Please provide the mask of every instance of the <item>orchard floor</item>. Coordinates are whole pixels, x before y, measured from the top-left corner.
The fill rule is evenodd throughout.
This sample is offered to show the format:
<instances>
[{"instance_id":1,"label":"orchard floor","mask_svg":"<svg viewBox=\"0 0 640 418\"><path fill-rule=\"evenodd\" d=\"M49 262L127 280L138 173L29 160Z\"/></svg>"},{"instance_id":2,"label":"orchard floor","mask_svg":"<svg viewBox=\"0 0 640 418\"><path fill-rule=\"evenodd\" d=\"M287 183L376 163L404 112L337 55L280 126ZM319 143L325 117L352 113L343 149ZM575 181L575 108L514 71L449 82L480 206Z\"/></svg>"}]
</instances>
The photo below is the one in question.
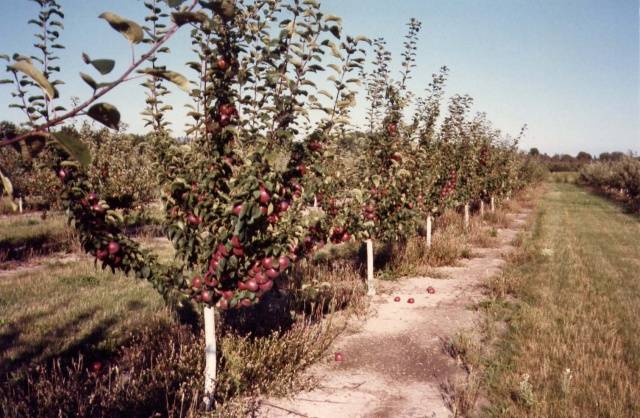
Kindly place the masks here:
<instances>
[{"instance_id":1,"label":"orchard floor","mask_svg":"<svg viewBox=\"0 0 640 418\"><path fill-rule=\"evenodd\" d=\"M505 256L515 250L513 244L531 212L525 210L512 216L511 227L497 230L497 245L490 248L472 248L472 258L462 260L454 267L444 267L432 269L429 277L407 277L395 282L377 281L377 295L372 298L366 321L354 321L353 326L337 339L324 361L311 367L307 373L319 383L313 391L298 393L287 399L263 399L257 417L293 417L297 416L325 418L374 417L449 417L459 405L460 387L467 385L469 374L446 348L457 337L470 330L478 329L481 315L475 307L483 298L483 284L488 278L497 274L505 263ZM425 289L429 286L435 287L436 294L428 294ZM335 361L335 353L342 353L343 361ZM393 301L396 296L401 297L399 302ZM414 298L414 303L408 303L408 298Z\"/></svg>"}]
</instances>

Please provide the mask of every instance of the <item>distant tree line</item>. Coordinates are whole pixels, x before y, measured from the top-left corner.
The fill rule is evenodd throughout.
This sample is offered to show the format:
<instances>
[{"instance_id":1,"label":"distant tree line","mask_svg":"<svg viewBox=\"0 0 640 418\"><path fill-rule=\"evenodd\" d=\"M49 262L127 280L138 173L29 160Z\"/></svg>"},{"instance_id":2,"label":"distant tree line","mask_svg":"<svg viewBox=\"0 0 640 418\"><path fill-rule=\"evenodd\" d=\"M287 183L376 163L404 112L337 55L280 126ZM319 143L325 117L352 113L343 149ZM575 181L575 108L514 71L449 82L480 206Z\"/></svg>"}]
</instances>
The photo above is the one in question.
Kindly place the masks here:
<instances>
[{"instance_id":1,"label":"distant tree line","mask_svg":"<svg viewBox=\"0 0 640 418\"><path fill-rule=\"evenodd\" d=\"M635 156L631 153L626 153L617 151L611 152L603 152L596 156L583 151L578 152L575 156L567 154L559 154L549 155L545 153L541 154L538 148L530 148L529 156L536 158L541 162L545 164L551 172L557 172L580 171L586 165L594 161L605 162L611 162L620 161L629 156L638 159L638 156Z\"/></svg>"}]
</instances>

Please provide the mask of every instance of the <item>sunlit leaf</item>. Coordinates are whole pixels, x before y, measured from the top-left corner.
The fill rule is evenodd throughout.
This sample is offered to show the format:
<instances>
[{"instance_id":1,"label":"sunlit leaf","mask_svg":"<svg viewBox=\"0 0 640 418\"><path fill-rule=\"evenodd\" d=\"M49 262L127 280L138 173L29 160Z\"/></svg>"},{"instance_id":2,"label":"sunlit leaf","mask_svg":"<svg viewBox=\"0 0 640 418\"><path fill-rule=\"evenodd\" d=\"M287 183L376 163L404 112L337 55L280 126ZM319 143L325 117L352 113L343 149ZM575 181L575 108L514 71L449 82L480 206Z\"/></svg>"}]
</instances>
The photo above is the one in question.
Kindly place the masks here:
<instances>
[{"instance_id":1,"label":"sunlit leaf","mask_svg":"<svg viewBox=\"0 0 640 418\"><path fill-rule=\"evenodd\" d=\"M98 83L90 76L84 73L80 72L80 75L83 80L84 81L95 91L98 87Z\"/></svg>"},{"instance_id":2,"label":"sunlit leaf","mask_svg":"<svg viewBox=\"0 0 640 418\"><path fill-rule=\"evenodd\" d=\"M7 67L10 69L10 70L23 73L35 81L44 91L50 100L58 97L57 91L44 75L41 71L34 67L30 61L26 60L20 60Z\"/></svg>"},{"instance_id":3,"label":"sunlit leaf","mask_svg":"<svg viewBox=\"0 0 640 418\"><path fill-rule=\"evenodd\" d=\"M119 32L132 43L135 44L140 43L144 37L144 33L142 27L135 22L121 17L111 12L105 12L99 15L99 17L105 19L110 25L110 26Z\"/></svg>"},{"instance_id":4,"label":"sunlit leaf","mask_svg":"<svg viewBox=\"0 0 640 418\"><path fill-rule=\"evenodd\" d=\"M146 74L167 80L175 84L183 90L189 93L190 89L189 86L189 82L186 77L176 72L162 69L147 68L145 69L138 70L138 73Z\"/></svg>"}]
</instances>

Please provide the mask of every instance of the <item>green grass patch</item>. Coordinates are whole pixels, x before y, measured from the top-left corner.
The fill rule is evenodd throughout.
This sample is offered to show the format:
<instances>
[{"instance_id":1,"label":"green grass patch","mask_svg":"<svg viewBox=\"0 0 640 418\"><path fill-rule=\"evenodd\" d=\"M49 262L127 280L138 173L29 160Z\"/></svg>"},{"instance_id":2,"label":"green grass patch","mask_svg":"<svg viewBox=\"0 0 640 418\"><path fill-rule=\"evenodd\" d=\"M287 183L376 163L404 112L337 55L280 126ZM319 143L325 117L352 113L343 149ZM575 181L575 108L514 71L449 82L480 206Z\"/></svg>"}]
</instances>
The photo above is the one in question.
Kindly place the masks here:
<instances>
[{"instance_id":1,"label":"green grass patch","mask_svg":"<svg viewBox=\"0 0 640 418\"><path fill-rule=\"evenodd\" d=\"M492 405L482 411L482 415L494 417L623 417L640 416L640 392L637 385L640 372L640 278L640 224L637 218L627 215L607 200L584 191L569 183L554 183L542 200L533 228L523 238L519 252L513 256L509 268L489 282L492 299L483 304L489 320L485 332L486 339L495 343L485 364L486 390ZM506 323L506 332L494 324Z\"/></svg>"}]
</instances>

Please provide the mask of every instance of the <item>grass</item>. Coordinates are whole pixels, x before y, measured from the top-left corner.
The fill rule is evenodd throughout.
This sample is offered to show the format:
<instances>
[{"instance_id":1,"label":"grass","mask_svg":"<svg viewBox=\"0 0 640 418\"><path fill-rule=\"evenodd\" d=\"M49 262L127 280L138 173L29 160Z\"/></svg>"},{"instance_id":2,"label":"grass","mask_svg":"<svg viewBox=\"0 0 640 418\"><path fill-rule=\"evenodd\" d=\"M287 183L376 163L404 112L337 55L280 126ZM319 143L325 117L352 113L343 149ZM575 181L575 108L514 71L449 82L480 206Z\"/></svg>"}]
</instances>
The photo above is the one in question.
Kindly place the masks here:
<instances>
[{"instance_id":1,"label":"grass","mask_svg":"<svg viewBox=\"0 0 640 418\"><path fill-rule=\"evenodd\" d=\"M484 333L486 347L484 369L486 393L492 406L482 409L482 416L499 417L623 417L640 416L640 391L637 386L640 373L640 282L637 275L640 268L640 224L637 217L625 214L613 204L570 183L554 182L542 200L530 231L521 239L522 247L511 257L509 267L489 283L490 300L484 304L488 320Z\"/></svg>"},{"instance_id":2,"label":"grass","mask_svg":"<svg viewBox=\"0 0 640 418\"><path fill-rule=\"evenodd\" d=\"M61 213L50 213L45 219L38 215L29 214L21 215L13 215L0 218L0 263L6 260L27 258L33 255L49 253L53 251L67 251L73 248L76 242L73 232L67 225L66 216Z\"/></svg>"},{"instance_id":3,"label":"grass","mask_svg":"<svg viewBox=\"0 0 640 418\"><path fill-rule=\"evenodd\" d=\"M550 173L550 178L553 182L566 183L570 183L575 184L579 176L579 172L575 171L569 171L567 172L554 172Z\"/></svg>"}]
</instances>

